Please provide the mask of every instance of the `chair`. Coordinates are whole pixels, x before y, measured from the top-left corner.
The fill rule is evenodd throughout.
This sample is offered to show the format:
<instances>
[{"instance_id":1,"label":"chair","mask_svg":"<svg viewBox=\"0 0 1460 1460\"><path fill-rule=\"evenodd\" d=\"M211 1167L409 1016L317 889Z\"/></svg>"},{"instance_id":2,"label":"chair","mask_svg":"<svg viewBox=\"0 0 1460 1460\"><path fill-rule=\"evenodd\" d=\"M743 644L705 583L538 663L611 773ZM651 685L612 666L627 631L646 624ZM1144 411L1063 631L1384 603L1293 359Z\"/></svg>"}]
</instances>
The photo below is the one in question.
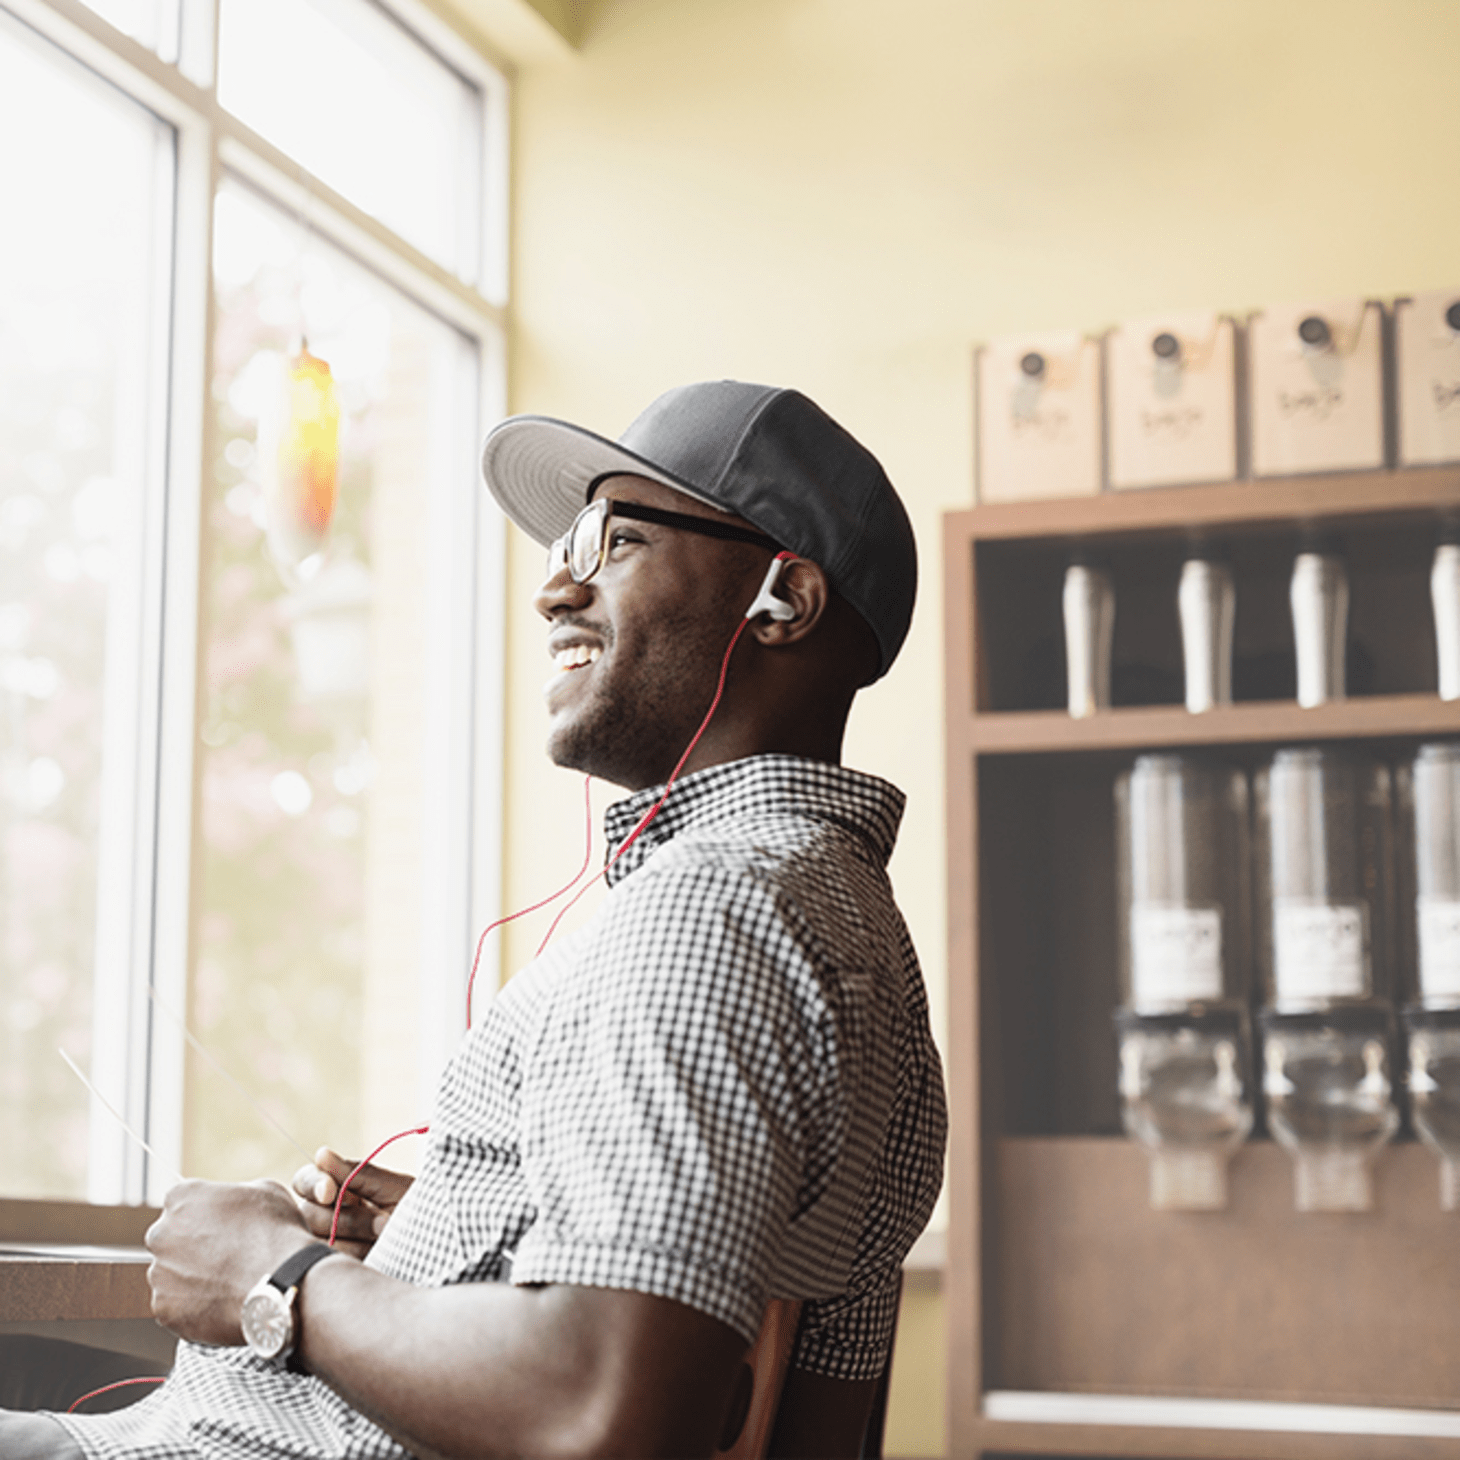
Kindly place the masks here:
<instances>
[{"instance_id":1,"label":"chair","mask_svg":"<svg viewBox=\"0 0 1460 1460\"><path fill-rule=\"evenodd\" d=\"M799 1322L801 1303L795 1300L774 1299L769 1302L756 1339L741 1366L726 1417L716 1454L730 1460L762 1460L767 1454Z\"/></svg>"},{"instance_id":2,"label":"chair","mask_svg":"<svg viewBox=\"0 0 1460 1460\"><path fill-rule=\"evenodd\" d=\"M756 1339L741 1366L716 1453L727 1460L766 1460L778 1420L791 1417L781 1413L788 1371L800 1320L801 1304L793 1299L770 1300ZM876 1383L859 1450L861 1460L881 1460L891 1365L891 1346L888 1361ZM899 1308L902 1277L899 1273Z\"/></svg>"}]
</instances>

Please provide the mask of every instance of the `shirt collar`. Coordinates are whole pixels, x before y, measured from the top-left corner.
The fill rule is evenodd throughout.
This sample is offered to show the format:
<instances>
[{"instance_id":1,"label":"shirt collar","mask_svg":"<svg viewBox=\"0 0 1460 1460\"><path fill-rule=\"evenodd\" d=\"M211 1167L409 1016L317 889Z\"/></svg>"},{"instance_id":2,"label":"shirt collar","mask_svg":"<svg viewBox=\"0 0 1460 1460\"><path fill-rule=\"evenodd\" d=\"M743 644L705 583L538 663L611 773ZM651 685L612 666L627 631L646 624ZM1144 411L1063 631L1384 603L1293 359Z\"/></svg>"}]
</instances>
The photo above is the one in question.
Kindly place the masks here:
<instances>
[{"instance_id":1,"label":"shirt collar","mask_svg":"<svg viewBox=\"0 0 1460 1460\"><path fill-rule=\"evenodd\" d=\"M685 831L733 821L753 813L799 816L834 822L859 835L884 867L891 854L905 805L905 795L889 782L845 767L786 755L764 755L714 766L675 782L662 809L616 863L611 860L642 817L663 794L663 786L648 788L606 808L605 829L611 864L605 878L612 886L642 865L654 851Z\"/></svg>"}]
</instances>

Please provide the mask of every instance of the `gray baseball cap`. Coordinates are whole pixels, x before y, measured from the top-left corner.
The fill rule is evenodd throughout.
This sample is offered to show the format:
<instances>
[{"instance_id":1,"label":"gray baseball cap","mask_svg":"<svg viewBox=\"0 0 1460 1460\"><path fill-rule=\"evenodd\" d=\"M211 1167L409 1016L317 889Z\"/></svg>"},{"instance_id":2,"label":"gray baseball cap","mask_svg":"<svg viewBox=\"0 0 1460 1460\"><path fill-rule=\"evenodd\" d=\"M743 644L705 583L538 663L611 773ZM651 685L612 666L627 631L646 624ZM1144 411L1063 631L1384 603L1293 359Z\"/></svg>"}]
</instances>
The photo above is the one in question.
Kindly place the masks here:
<instances>
[{"instance_id":1,"label":"gray baseball cap","mask_svg":"<svg viewBox=\"0 0 1460 1460\"><path fill-rule=\"evenodd\" d=\"M641 475L746 520L787 549L820 565L834 588L871 626L880 648L879 676L889 668L907 635L916 593L916 544L906 511L877 459L809 399L795 390L718 380L679 387L657 398L615 442L565 421L523 414L503 420L487 435L482 454L483 480L511 520L545 547L563 534L605 478L626 474Z\"/></svg>"}]
</instances>

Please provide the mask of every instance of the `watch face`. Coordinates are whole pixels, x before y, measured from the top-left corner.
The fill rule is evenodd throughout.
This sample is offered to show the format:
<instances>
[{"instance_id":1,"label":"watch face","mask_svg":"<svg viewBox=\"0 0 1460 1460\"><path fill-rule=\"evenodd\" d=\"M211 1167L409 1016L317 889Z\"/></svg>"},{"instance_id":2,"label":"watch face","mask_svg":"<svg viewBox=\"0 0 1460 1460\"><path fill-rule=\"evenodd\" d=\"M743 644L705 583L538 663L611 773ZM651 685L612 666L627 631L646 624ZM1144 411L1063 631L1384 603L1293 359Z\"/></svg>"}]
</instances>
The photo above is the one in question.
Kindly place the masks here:
<instances>
[{"instance_id":1,"label":"watch face","mask_svg":"<svg viewBox=\"0 0 1460 1460\"><path fill-rule=\"evenodd\" d=\"M291 1305L285 1295L266 1281L250 1291L244 1302L241 1314L241 1325L246 1344L263 1358L273 1359L285 1350L292 1338L293 1325Z\"/></svg>"}]
</instances>

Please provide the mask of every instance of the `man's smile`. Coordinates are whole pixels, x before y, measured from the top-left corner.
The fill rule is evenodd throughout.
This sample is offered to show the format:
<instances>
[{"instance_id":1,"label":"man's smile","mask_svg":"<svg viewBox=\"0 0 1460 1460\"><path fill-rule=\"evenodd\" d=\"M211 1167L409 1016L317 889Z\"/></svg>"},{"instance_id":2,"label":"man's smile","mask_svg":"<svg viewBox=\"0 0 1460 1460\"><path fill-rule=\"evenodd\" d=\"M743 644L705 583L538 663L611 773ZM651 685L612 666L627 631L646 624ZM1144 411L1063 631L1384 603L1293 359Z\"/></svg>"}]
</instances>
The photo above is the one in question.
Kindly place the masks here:
<instances>
[{"instance_id":1,"label":"man's smile","mask_svg":"<svg viewBox=\"0 0 1460 1460\"><path fill-rule=\"evenodd\" d=\"M543 687L544 697L552 699L556 690L568 681L570 677L591 668L603 655L604 647L600 638L577 625L561 625L549 637L547 648L553 662L553 670Z\"/></svg>"},{"instance_id":2,"label":"man's smile","mask_svg":"<svg viewBox=\"0 0 1460 1460\"><path fill-rule=\"evenodd\" d=\"M562 672L584 667L594 662L600 657L602 652L599 647L583 643L579 643L561 649L555 652L553 657L555 667Z\"/></svg>"}]
</instances>

